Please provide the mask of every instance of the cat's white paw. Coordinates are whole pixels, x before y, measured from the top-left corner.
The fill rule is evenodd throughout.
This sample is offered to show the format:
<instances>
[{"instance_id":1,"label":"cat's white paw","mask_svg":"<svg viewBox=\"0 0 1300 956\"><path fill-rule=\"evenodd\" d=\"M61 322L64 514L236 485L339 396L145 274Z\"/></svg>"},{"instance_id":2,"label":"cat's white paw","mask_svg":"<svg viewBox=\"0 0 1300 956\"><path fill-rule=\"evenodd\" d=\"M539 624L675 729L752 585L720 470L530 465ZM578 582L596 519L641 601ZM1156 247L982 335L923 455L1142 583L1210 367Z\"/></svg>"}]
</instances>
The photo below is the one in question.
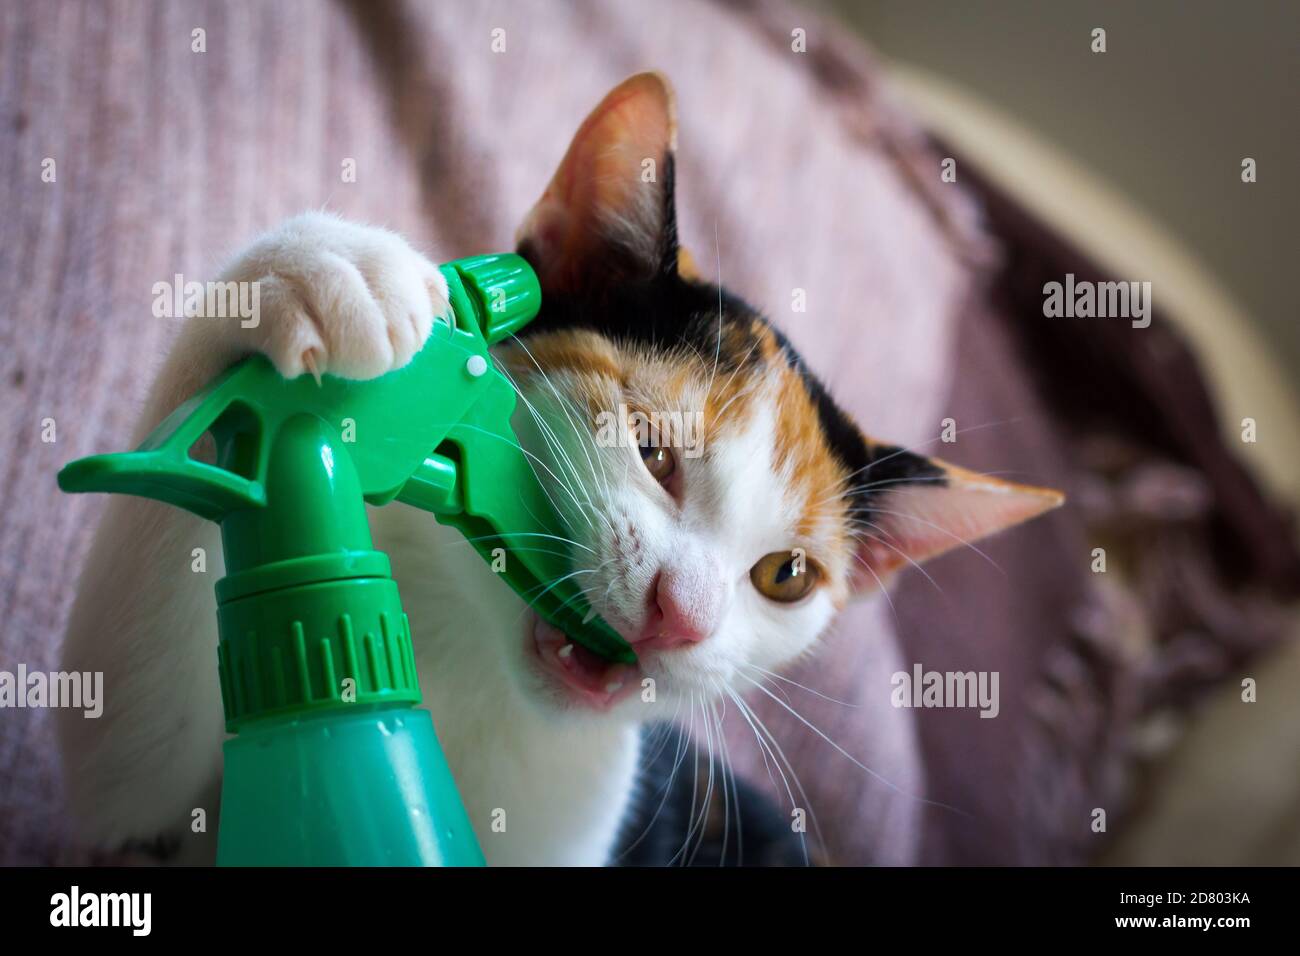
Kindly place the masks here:
<instances>
[{"instance_id":1,"label":"cat's white paw","mask_svg":"<svg viewBox=\"0 0 1300 956\"><path fill-rule=\"evenodd\" d=\"M251 345L268 356L281 374L290 379L306 372L318 375L326 372L350 379L371 379L406 364L424 345L435 318L448 312L446 281L435 265L396 234L384 229L350 223L326 213L308 213L290 219L249 246L223 274L223 280L258 283L259 318Z\"/></svg>"}]
</instances>

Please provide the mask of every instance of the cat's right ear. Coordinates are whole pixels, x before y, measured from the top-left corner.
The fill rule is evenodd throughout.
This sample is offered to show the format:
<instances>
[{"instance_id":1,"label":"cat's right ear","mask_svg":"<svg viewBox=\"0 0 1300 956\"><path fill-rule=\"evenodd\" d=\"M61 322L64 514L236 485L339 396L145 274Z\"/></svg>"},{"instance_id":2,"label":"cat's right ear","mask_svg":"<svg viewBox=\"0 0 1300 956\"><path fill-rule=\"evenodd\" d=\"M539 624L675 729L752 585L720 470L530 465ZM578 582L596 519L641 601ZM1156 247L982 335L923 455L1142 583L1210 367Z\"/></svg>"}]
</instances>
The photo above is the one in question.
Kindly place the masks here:
<instances>
[{"instance_id":1,"label":"cat's right ear","mask_svg":"<svg viewBox=\"0 0 1300 956\"><path fill-rule=\"evenodd\" d=\"M972 472L932 457L924 460L931 472L917 477L882 479L877 487L878 502L872 502L858 528L858 546L850 587L858 595L877 590L888 576L905 567L916 565L960 547L974 548L974 542L1038 516L1064 503L1064 495L1056 490L1019 484ZM882 456L881 463L897 458L898 451Z\"/></svg>"},{"instance_id":2,"label":"cat's right ear","mask_svg":"<svg viewBox=\"0 0 1300 956\"><path fill-rule=\"evenodd\" d=\"M520 252L538 272L544 292L593 292L592 284L647 278L679 268L673 180L676 139L675 99L668 83L659 73L648 72L632 76L607 94L579 128L548 187L520 226L516 237Z\"/></svg>"}]
</instances>

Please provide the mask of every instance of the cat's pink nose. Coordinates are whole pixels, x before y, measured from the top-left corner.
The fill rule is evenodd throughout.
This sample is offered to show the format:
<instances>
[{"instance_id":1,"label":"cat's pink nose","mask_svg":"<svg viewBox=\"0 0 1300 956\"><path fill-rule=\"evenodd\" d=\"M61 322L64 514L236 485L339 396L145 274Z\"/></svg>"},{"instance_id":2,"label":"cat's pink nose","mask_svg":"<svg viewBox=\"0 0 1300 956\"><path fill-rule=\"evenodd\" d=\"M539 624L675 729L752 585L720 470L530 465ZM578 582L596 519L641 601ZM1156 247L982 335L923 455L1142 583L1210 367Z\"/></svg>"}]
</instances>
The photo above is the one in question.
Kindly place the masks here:
<instances>
[{"instance_id":1,"label":"cat's pink nose","mask_svg":"<svg viewBox=\"0 0 1300 956\"><path fill-rule=\"evenodd\" d=\"M664 649L703 641L716 630L720 600L718 581L697 571L693 573L677 568L665 568L658 573L648 592L649 613L638 637L633 643L645 648Z\"/></svg>"}]
</instances>

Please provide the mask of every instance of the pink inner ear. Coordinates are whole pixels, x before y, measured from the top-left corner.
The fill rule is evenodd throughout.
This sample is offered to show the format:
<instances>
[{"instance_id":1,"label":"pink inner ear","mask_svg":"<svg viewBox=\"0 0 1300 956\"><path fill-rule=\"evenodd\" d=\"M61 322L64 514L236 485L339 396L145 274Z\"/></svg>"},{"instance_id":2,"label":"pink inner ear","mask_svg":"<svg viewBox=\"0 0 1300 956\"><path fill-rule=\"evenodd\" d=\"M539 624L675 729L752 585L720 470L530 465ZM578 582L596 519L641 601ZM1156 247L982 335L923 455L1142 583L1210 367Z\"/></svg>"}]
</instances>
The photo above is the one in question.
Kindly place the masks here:
<instances>
[{"instance_id":1,"label":"pink inner ear","mask_svg":"<svg viewBox=\"0 0 1300 956\"><path fill-rule=\"evenodd\" d=\"M932 484L901 488L881 497L869 521L858 528L860 536L853 576L854 590L869 589L903 566L921 562L1027 520L1061 504L1063 497L1057 492L988 479L967 479L949 474L950 485Z\"/></svg>"},{"instance_id":2,"label":"pink inner ear","mask_svg":"<svg viewBox=\"0 0 1300 956\"><path fill-rule=\"evenodd\" d=\"M549 190L533 208L521 226L518 237L521 242L526 239L531 244L533 252L540 263L552 270L565 260L564 244L566 237L571 231L568 224L570 217L565 205L552 198Z\"/></svg>"},{"instance_id":3,"label":"pink inner ear","mask_svg":"<svg viewBox=\"0 0 1300 956\"><path fill-rule=\"evenodd\" d=\"M658 181L648 185L641 181L642 163L647 158L661 165L676 143L673 97L662 77L648 73L631 77L608 94L581 125L545 192L518 230L517 240L533 245L545 287L566 287L594 259L598 259L611 228L646 237L648 247L652 247L662 228L662 206ZM645 189L655 190L655 199L646 201Z\"/></svg>"}]
</instances>

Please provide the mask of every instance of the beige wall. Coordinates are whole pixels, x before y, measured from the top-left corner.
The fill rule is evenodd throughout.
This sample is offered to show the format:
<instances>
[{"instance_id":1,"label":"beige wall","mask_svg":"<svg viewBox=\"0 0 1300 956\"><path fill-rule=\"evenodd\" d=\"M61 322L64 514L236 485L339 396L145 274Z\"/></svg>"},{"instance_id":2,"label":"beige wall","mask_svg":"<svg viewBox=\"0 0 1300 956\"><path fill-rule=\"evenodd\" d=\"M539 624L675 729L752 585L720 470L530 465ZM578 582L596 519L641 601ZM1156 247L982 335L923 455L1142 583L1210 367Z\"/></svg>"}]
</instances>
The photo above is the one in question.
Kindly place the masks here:
<instances>
[{"instance_id":1,"label":"beige wall","mask_svg":"<svg viewBox=\"0 0 1300 956\"><path fill-rule=\"evenodd\" d=\"M1300 224L1300 53L1300 3L1277 0L1129 0L1125 2L1024 0L826 0L839 16L851 23L885 56L930 70L1008 112L1118 188L1189 247L1251 315L1288 370L1300 370L1300 305L1296 231ZM1246 155L1258 160L1259 182L1248 186L1240 182L1240 162ZM1092 28L1107 30L1107 53L1090 52Z\"/></svg>"}]
</instances>

